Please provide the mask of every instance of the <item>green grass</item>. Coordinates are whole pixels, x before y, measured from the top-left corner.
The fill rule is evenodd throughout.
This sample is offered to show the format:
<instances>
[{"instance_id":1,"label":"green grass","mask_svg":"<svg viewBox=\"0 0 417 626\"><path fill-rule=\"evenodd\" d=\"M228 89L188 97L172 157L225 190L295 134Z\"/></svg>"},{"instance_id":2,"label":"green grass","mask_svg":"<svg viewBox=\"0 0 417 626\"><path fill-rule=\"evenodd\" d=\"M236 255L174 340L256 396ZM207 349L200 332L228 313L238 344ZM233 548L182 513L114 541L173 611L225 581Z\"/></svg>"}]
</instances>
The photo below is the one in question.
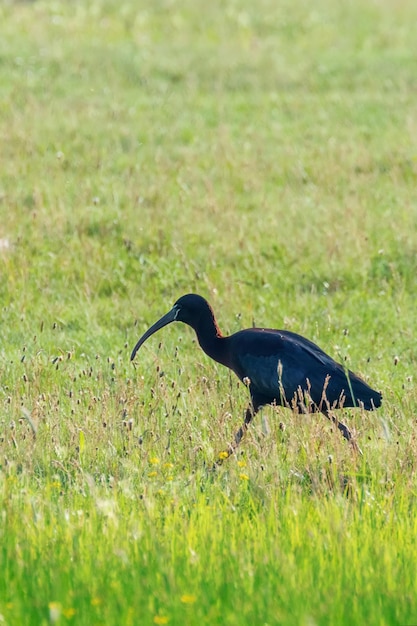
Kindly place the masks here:
<instances>
[{"instance_id":1,"label":"green grass","mask_svg":"<svg viewBox=\"0 0 417 626\"><path fill-rule=\"evenodd\" d=\"M243 2L60 2L0 3L0 268L1 337L0 352L0 490L3 498L0 519L0 620L7 625L181 625L408 625L417 624L417 498L416 389L417 199L415 1L338 2L319 0L310 6L299 0ZM183 294L193 291L210 299L225 334L254 324L294 330L310 338L383 391L384 407L376 413L344 412L365 454L360 459L322 416L296 416L282 409L265 409L256 419L238 453L213 474L207 470L241 423L248 393L231 374L201 353L189 328L174 324L149 341L131 366L128 355L141 334Z\"/></svg>"}]
</instances>

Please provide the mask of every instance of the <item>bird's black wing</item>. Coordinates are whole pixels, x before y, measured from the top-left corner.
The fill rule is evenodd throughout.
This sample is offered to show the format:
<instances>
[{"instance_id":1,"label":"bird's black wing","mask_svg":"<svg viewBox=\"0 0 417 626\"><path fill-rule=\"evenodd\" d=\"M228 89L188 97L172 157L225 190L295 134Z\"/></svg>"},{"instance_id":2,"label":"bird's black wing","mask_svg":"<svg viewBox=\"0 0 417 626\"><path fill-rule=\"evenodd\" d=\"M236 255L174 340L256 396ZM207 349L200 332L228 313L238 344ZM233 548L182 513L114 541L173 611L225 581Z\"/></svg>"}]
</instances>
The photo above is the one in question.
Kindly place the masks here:
<instances>
[{"instance_id":1,"label":"bird's black wing","mask_svg":"<svg viewBox=\"0 0 417 626\"><path fill-rule=\"evenodd\" d=\"M381 399L380 394L371 389L364 381L335 361L314 343L295 333L266 329L248 329L231 336L232 346L235 356L233 369L241 379L247 377L250 381L250 390L252 395L269 402L275 401L279 404L291 404L294 398L300 399L300 394L307 393L316 405L321 405L324 395L327 402L332 406L355 406L362 402L366 408L373 408L372 405L379 406Z\"/></svg>"}]
</instances>

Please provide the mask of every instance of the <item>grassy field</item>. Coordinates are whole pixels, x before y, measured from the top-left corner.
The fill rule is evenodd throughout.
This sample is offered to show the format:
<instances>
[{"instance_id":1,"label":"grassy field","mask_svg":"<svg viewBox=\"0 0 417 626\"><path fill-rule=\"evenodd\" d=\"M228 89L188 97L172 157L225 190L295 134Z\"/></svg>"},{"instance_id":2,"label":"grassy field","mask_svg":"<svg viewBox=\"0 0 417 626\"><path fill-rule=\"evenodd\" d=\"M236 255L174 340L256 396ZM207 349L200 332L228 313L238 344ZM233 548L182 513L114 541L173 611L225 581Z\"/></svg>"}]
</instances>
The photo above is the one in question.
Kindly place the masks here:
<instances>
[{"instance_id":1,"label":"grassy field","mask_svg":"<svg viewBox=\"0 0 417 626\"><path fill-rule=\"evenodd\" d=\"M215 2L160 0L149 2L128 0L4 2L0 3L0 264L1 268L0 423L0 622L6 625L197 625L258 626L417 625L417 396L414 379L416 366L417 222L417 107L416 4L413 0L331 1L274 0ZM210 300L225 334L254 325L289 329L309 337L384 393L384 407L373 415L350 410L343 412L364 453L361 459L322 416L296 416L285 410L269 408L258 415L238 453L213 474L205 470L230 440L242 420L248 393L233 375L203 355L190 328L173 324L147 343L132 366L128 357L139 336L186 292L198 292Z\"/></svg>"}]
</instances>

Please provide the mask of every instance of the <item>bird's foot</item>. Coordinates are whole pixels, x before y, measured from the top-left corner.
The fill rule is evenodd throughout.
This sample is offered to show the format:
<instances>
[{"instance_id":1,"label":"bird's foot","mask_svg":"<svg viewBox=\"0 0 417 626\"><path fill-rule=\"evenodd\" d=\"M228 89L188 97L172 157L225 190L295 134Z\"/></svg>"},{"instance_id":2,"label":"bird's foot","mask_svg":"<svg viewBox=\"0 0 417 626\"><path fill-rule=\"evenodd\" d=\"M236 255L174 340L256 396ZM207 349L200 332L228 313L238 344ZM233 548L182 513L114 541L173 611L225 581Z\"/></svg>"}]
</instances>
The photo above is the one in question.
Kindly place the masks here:
<instances>
[{"instance_id":1,"label":"bird's foot","mask_svg":"<svg viewBox=\"0 0 417 626\"><path fill-rule=\"evenodd\" d=\"M354 451L358 453L361 456L363 456L363 453L361 449L354 439L351 439L350 442Z\"/></svg>"}]
</instances>

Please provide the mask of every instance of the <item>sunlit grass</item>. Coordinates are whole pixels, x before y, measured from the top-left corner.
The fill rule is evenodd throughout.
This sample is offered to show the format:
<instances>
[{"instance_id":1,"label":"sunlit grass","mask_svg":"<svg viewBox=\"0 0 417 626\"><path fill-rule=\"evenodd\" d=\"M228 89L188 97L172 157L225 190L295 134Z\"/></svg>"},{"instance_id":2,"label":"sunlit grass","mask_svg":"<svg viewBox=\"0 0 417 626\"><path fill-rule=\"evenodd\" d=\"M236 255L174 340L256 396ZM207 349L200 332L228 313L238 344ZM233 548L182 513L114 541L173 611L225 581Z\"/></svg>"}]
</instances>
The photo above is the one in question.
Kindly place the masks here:
<instances>
[{"instance_id":1,"label":"sunlit grass","mask_svg":"<svg viewBox=\"0 0 417 626\"><path fill-rule=\"evenodd\" d=\"M301 2L222 3L109 1L61 3L38 0L30 3L2 2L0 50L0 245L2 322L0 328L0 489L2 497L0 567L0 620L6 624L132 624L307 625L412 624L417 622L416 477L415 305L417 280L416 131L415 100L415 4L410 1L339 4L323 0L310 7ZM256 418L236 454L211 471L242 422L248 391L234 376L202 354L190 329L175 323L151 339L131 365L129 353L143 331L170 308L177 297L192 290L210 299L225 334L253 325L291 329L312 339L383 392L384 407L372 415L351 410L343 414L365 454L360 458L323 416L295 416L283 409L265 408Z\"/></svg>"}]
</instances>

